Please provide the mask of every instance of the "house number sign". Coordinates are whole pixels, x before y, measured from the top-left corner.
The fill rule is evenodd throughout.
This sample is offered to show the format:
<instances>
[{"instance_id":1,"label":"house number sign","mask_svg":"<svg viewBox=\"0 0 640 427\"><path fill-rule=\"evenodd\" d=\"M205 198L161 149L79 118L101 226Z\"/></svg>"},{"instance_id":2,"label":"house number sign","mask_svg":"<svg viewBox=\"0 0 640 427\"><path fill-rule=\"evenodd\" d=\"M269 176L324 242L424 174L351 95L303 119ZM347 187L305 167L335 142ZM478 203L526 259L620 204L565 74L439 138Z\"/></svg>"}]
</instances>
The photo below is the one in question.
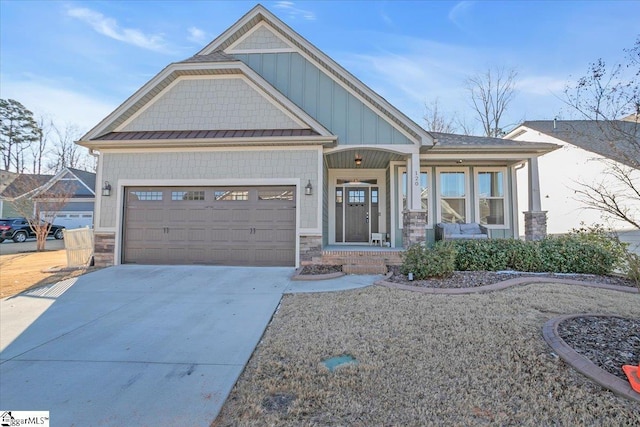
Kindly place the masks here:
<instances>
[{"instance_id":1,"label":"house number sign","mask_svg":"<svg viewBox=\"0 0 640 427\"><path fill-rule=\"evenodd\" d=\"M418 171L415 171L414 174L414 184L415 186L419 186L420 184L420 177Z\"/></svg>"}]
</instances>

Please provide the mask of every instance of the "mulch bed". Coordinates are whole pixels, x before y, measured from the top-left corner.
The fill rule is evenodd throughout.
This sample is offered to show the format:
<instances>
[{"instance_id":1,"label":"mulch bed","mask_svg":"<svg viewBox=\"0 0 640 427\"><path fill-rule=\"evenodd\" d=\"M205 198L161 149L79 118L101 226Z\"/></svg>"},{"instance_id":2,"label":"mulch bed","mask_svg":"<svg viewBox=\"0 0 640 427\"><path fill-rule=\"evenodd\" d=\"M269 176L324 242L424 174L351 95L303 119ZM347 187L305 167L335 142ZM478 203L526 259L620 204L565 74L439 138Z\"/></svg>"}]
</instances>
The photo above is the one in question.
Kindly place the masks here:
<instances>
[{"instance_id":1,"label":"mulch bed","mask_svg":"<svg viewBox=\"0 0 640 427\"><path fill-rule=\"evenodd\" d=\"M393 273L391 277L385 280L391 282L405 284L419 287L440 288L470 288L488 285L519 277L538 277L561 278L596 283L632 287L638 286L630 279L614 276L603 276L579 274L537 274L514 272L502 273L486 271L456 271L451 276L444 278L432 278L424 280L417 280L409 281L405 275L401 274L399 266L389 266L389 271Z\"/></svg>"},{"instance_id":2,"label":"mulch bed","mask_svg":"<svg viewBox=\"0 0 640 427\"><path fill-rule=\"evenodd\" d=\"M587 358L593 363L608 372L626 381L626 376L620 367L624 365L637 365L640 361L640 319L631 319L615 317L590 316L567 319L558 325L558 332L561 338L578 353Z\"/></svg>"},{"instance_id":3,"label":"mulch bed","mask_svg":"<svg viewBox=\"0 0 640 427\"><path fill-rule=\"evenodd\" d=\"M300 271L300 275L320 275L334 273L338 272L342 272L342 265L307 265L302 267L302 270Z\"/></svg>"}]
</instances>

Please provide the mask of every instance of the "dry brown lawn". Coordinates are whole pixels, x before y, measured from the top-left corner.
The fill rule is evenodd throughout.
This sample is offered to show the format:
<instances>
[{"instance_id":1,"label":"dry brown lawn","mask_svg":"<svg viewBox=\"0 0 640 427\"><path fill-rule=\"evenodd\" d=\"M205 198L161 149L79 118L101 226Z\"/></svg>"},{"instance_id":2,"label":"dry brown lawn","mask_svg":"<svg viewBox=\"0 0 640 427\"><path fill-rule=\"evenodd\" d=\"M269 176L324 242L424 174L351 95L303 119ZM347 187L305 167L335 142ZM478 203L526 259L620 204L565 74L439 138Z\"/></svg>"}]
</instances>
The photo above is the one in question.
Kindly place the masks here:
<instances>
[{"instance_id":1,"label":"dry brown lawn","mask_svg":"<svg viewBox=\"0 0 640 427\"><path fill-rule=\"evenodd\" d=\"M85 273L85 270L79 270L53 273L45 271L57 267L67 267L66 250L52 251L23 253L0 256L0 298L12 296L25 290L57 282L69 278L78 276Z\"/></svg>"},{"instance_id":2,"label":"dry brown lawn","mask_svg":"<svg viewBox=\"0 0 640 427\"><path fill-rule=\"evenodd\" d=\"M430 295L379 287L336 293L287 295L253 356L212 426L258 425L297 426L305 425L398 426L453 425L517 425L534 426L555 425L640 426L640 405L621 398L593 383L553 355L541 336L542 325L549 319L562 314L586 312L616 314L629 317L640 317L640 295L565 285L550 284L520 287L491 293L459 296ZM338 368L332 374L322 363L323 359L344 354L353 355L359 363Z\"/></svg>"}]
</instances>

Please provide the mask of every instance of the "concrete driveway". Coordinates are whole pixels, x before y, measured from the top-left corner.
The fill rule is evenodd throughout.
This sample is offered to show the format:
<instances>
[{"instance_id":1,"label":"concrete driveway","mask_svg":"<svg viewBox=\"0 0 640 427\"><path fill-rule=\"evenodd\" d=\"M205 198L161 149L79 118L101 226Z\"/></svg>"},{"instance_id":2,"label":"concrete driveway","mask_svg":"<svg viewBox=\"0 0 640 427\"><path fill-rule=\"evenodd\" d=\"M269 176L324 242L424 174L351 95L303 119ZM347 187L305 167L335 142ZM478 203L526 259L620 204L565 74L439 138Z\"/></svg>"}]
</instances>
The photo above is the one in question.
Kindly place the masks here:
<instances>
[{"instance_id":1,"label":"concrete driveway","mask_svg":"<svg viewBox=\"0 0 640 427\"><path fill-rule=\"evenodd\" d=\"M261 337L284 292L289 285L293 268L262 268L183 266L138 266L128 265L105 269L80 277L76 283L63 283L31 293L0 301L2 351L0 355L0 409L5 410L49 410L52 425L131 425L144 426L173 425L208 426L214 419ZM34 319L34 313L42 314Z\"/></svg>"}]
</instances>

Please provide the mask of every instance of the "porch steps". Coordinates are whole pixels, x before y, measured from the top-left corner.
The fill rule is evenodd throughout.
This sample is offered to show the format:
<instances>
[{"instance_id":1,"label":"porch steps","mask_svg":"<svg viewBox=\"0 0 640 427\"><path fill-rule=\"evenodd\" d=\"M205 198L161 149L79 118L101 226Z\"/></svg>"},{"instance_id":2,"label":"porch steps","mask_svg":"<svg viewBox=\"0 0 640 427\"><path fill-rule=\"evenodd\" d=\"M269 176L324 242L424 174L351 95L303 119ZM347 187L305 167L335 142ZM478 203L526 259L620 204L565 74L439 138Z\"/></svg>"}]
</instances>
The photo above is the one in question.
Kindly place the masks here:
<instances>
[{"instance_id":1,"label":"porch steps","mask_svg":"<svg viewBox=\"0 0 640 427\"><path fill-rule=\"evenodd\" d=\"M314 257L312 261L314 264L335 265L343 265L343 273L352 274L387 274L387 265L399 265L402 263L401 256L402 251L378 250L328 250L322 252L322 257Z\"/></svg>"}]
</instances>

